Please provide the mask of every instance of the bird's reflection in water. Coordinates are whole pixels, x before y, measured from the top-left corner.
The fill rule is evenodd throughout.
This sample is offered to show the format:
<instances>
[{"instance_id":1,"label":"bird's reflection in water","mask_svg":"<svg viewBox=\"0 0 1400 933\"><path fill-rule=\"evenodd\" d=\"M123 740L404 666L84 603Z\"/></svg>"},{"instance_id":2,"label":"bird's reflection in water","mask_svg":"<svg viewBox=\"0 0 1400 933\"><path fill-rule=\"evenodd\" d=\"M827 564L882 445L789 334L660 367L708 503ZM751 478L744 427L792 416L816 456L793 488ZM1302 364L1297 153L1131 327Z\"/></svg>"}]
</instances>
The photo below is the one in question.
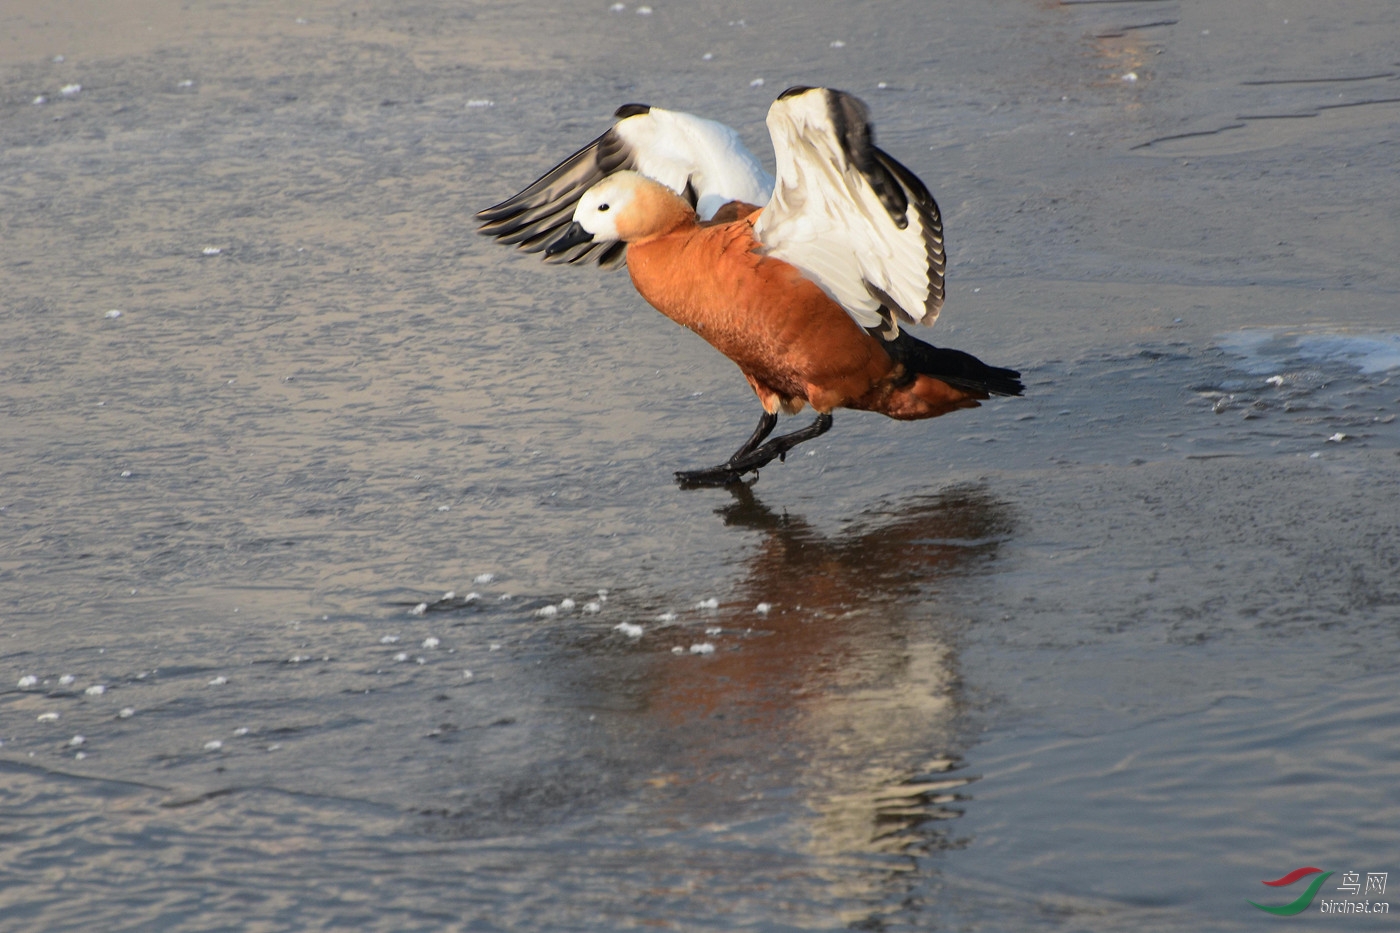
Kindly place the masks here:
<instances>
[{"instance_id":1,"label":"bird's reflection in water","mask_svg":"<svg viewBox=\"0 0 1400 933\"><path fill-rule=\"evenodd\" d=\"M835 534L826 534L796 516L774 513L743 486L733 491L734 501L718 511L727 525L761 533L745 559L746 573L717 622L716 654L659 665L650 684L647 707L653 726L675 736L674 773L658 778L658 786L673 782L675 817L683 823L725 800L734 819L742 821L746 799L795 792L812 817L799 844L820 861L876 856L897 869L910 863L901 857L948 843L937 821L957 815L958 788L970 780L956 768L959 691L956 655L948 639L950 623L941 595L991 562L1013 526L1010 510L978 486L965 486L864 513Z\"/></svg>"}]
</instances>

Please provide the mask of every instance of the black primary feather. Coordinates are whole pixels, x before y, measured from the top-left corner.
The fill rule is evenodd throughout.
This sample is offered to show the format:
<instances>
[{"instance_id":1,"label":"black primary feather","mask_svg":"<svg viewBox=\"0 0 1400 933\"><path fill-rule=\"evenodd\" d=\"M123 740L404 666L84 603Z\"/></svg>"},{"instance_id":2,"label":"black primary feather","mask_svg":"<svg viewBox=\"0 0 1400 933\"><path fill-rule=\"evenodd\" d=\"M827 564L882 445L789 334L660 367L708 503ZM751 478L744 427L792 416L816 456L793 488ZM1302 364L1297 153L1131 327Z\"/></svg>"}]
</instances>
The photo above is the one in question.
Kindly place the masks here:
<instances>
[{"instance_id":1,"label":"black primary feather","mask_svg":"<svg viewBox=\"0 0 1400 933\"><path fill-rule=\"evenodd\" d=\"M542 252L568 227L579 200L588 189L609 175L621 170L635 169L634 154L614 126L551 169L519 193L478 213L479 232L527 252ZM587 243L559 253L545 260L552 263L596 262L603 267L617 267L625 260L625 243ZM650 113L650 105L626 104L616 110L615 116L619 119Z\"/></svg>"}]
</instances>

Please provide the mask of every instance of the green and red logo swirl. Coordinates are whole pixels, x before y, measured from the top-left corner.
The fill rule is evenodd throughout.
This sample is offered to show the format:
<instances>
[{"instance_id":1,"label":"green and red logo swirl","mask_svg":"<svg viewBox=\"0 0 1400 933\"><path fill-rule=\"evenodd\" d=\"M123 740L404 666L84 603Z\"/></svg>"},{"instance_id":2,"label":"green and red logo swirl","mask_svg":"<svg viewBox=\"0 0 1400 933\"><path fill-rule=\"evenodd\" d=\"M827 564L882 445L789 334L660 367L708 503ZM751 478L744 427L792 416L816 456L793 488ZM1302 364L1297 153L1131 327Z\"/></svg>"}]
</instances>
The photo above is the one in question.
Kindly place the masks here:
<instances>
[{"instance_id":1,"label":"green and red logo swirl","mask_svg":"<svg viewBox=\"0 0 1400 933\"><path fill-rule=\"evenodd\" d=\"M1262 882L1267 886L1276 887L1284 887L1310 875L1318 875L1297 899L1287 904L1275 906L1268 906L1251 901L1249 903L1266 912L1279 916L1294 916L1306 910L1312 903L1324 883L1333 873L1314 867L1303 867L1294 870L1275 880Z\"/></svg>"}]
</instances>

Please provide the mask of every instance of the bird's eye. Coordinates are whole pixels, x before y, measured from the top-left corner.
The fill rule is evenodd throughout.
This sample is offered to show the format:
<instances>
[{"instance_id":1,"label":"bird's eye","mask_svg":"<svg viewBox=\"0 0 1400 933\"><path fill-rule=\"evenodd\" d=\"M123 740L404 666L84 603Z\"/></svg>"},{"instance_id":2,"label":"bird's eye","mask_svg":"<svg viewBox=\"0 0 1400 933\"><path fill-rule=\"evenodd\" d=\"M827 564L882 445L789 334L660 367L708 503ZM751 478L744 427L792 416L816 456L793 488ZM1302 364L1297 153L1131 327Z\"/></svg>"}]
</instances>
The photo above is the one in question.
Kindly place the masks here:
<instances>
[{"instance_id":1,"label":"bird's eye","mask_svg":"<svg viewBox=\"0 0 1400 933\"><path fill-rule=\"evenodd\" d=\"M606 203L598 205L598 212L605 212L610 209L610 205Z\"/></svg>"}]
</instances>

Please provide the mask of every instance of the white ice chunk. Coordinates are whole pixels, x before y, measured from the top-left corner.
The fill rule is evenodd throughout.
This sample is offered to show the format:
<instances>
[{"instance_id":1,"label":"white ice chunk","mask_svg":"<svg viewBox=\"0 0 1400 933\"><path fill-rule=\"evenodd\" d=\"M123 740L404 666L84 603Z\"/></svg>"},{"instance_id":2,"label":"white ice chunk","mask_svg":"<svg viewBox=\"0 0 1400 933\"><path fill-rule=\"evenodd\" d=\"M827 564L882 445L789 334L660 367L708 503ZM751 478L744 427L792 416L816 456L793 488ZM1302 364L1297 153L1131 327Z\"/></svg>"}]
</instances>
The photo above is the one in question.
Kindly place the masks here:
<instances>
[{"instance_id":1,"label":"white ice chunk","mask_svg":"<svg viewBox=\"0 0 1400 933\"><path fill-rule=\"evenodd\" d=\"M711 598L699 601L696 605L696 609L717 609L719 606L719 601L715 598Z\"/></svg>"},{"instance_id":2,"label":"white ice chunk","mask_svg":"<svg viewBox=\"0 0 1400 933\"><path fill-rule=\"evenodd\" d=\"M60 720L61 713L52 711L40 714L36 717L36 721L41 722L54 722Z\"/></svg>"},{"instance_id":3,"label":"white ice chunk","mask_svg":"<svg viewBox=\"0 0 1400 933\"><path fill-rule=\"evenodd\" d=\"M487 584L492 582L496 579L496 575L494 573L486 572L478 575L474 578L473 582L477 584Z\"/></svg>"},{"instance_id":4,"label":"white ice chunk","mask_svg":"<svg viewBox=\"0 0 1400 933\"><path fill-rule=\"evenodd\" d=\"M219 247L210 247L206 247L202 249L202 255L207 256L213 256L220 255L223 249Z\"/></svg>"},{"instance_id":5,"label":"white ice chunk","mask_svg":"<svg viewBox=\"0 0 1400 933\"><path fill-rule=\"evenodd\" d=\"M104 317L108 319L116 319L121 317L123 313L120 309L110 309L105 313Z\"/></svg>"},{"instance_id":6,"label":"white ice chunk","mask_svg":"<svg viewBox=\"0 0 1400 933\"><path fill-rule=\"evenodd\" d=\"M123 719L130 718L135 715L135 709L130 707L124 707L119 712L118 716Z\"/></svg>"},{"instance_id":7,"label":"white ice chunk","mask_svg":"<svg viewBox=\"0 0 1400 933\"><path fill-rule=\"evenodd\" d=\"M535 614L540 617L544 617L546 618L556 616L559 611L559 607L554 605L548 605L536 610Z\"/></svg>"},{"instance_id":8,"label":"white ice chunk","mask_svg":"<svg viewBox=\"0 0 1400 933\"><path fill-rule=\"evenodd\" d=\"M380 643L385 645L398 643L400 640L400 635L385 635L380 638Z\"/></svg>"},{"instance_id":9,"label":"white ice chunk","mask_svg":"<svg viewBox=\"0 0 1400 933\"><path fill-rule=\"evenodd\" d=\"M425 602L418 604L409 610L409 615L420 616L426 613L428 606L429 605Z\"/></svg>"},{"instance_id":10,"label":"white ice chunk","mask_svg":"<svg viewBox=\"0 0 1400 933\"><path fill-rule=\"evenodd\" d=\"M656 616L656 621L666 623L674 622L677 618L677 614L673 612L666 612Z\"/></svg>"},{"instance_id":11,"label":"white ice chunk","mask_svg":"<svg viewBox=\"0 0 1400 933\"><path fill-rule=\"evenodd\" d=\"M64 674L59 679L59 684L64 686L71 685L77 678L71 674Z\"/></svg>"},{"instance_id":12,"label":"white ice chunk","mask_svg":"<svg viewBox=\"0 0 1400 933\"><path fill-rule=\"evenodd\" d=\"M99 696L104 694L106 690L105 685L97 684L86 687L85 694L91 696Z\"/></svg>"},{"instance_id":13,"label":"white ice chunk","mask_svg":"<svg viewBox=\"0 0 1400 933\"><path fill-rule=\"evenodd\" d=\"M82 85L74 83L63 86L60 90L61 95L68 97L74 97L82 91Z\"/></svg>"},{"instance_id":14,"label":"white ice chunk","mask_svg":"<svg viewBox=\"0 0 1400 933\"><path fill-rule=\"evenodd\" d=\"M756 605L754 610L756 614L766 615L771 611L772 607L771 603L765 602L761 602Z\"/></svg>"},{"instance_id":15,"label":"white ice chunk","mask_svg":"<svg viewBox=\"0 0 1400 933\"><path fill-rule=\"evenodd\" d=\"M623 622L614 626L613 630L617 631L630 638L640 638L644 633L644 629L641 625Z\"/></svg>"},{"instance_id":16,"label":"white ice chunk","mask_svg":"<svg viewBox=\"0 0 1400 933\"><path fill-rule=\"evenodd\" d=\"M586 613L596 613L601 611L602 605L600 601L591 601L584 604L582 611Z\"/></svg>"},{"instance_id":17,"label":"white ice chunk","mask_svg":"<svg viewBox=\"0 0 1400 933\"><path fill-rule=\"evenodd\" d=\"M702 643L692 644L689 649L690 653L704 655L713 654L716 649L712 643Z\"/></svg>"},{"instance_id":18,"label":"white ice chunk","mask_svg":"<svg viewBox=\"0 0 1400 933\"><path fill-rule=\"evenodd\" d=\"M440 639L431 635L422 642L422 647L429 650L438 648L440 644Z\"/></svg>"},{"instance_id":19,"label":"white ice chunk","mask_svg":"<svg viewBox=\"0 0 1400 933\"><path fill-rule=\"evenodd\" d=\"M208 752L219 751L224 746L221 740L212 740L207 742L203 746L204 750Z\"/></svg>"},{"instance_id":20,"label":"white ice chunk","mask_svg":"<svg viewBox=\"0 0 1400 933\"><path fill-rule=\"evenodd\" d=\"M208 681L208 686L221 686L226 684L229 682L227 677L220 675Z\"/></svg>"},{"instance_id":21,"label":"white ice chunk","mask_svg":"<svg viewBox=\"0 0 1400 933\"><path fill-rule=\"evenodd\" d=\"M19 680L17 686L21 689L26 689L37 685L39 681L36 675L24 675Z\"/></svg>"},{"instance_id":22,"label":"white ice chunk","mask_svg":"<svg viewBox=\"0 0 1400 933\"><path fill-rule=\"evenodd\" d=\"M559 609L566 612L575 610L576 604L574 600L570 598L564 598L559 605Z\"/></svg>"},{"instance_id":23,"label":"white ice chunk","mask_svg":"<svg viewBox=\"0 0 1400 933\"><path fill-rule=\"evenodd\" d=\"M80 735L75 735L69 740L68 745L71 747L78 747L84 745L86 740L84 736Z\"/></svg>"}]
</instances>

